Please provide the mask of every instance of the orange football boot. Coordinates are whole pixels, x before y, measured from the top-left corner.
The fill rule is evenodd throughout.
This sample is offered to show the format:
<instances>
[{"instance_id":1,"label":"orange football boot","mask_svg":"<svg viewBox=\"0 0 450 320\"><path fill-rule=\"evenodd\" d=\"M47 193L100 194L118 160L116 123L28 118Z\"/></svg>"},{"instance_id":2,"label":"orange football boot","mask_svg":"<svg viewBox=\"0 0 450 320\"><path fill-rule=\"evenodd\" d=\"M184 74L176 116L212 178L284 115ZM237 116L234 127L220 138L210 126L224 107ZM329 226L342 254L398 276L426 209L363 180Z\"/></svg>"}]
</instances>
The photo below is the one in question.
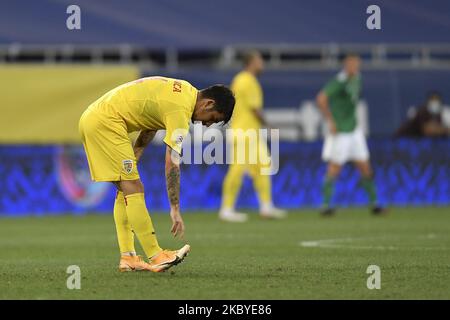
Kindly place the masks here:
<instances>
[{"instance_id":1,"label":"orange football boot","mask_svg":"<svg viewBox=\"0 0 450 320\"><path fill-rule=\"evenodd\" d=\"M119 271L121 272L138 271L153 271L153 270L150 265L146 262L145 262L141 256L121 256L120 262L119 265Z\"/></svg>"},{"instance_id":2,"label":"orange football boot","mask_svg":"<svg viewBox=\"0 0 450 320\"><path fill-rule=\"evenodd\" d=\"M164 250L155 255L151 258L149 262L151 270L155 272L161 272L165 271L171 267L183 261L183 259L187 256L190 251L190 246L185 244L181 249L172 251L170 250Z\"/></svg>"}]
</instances>

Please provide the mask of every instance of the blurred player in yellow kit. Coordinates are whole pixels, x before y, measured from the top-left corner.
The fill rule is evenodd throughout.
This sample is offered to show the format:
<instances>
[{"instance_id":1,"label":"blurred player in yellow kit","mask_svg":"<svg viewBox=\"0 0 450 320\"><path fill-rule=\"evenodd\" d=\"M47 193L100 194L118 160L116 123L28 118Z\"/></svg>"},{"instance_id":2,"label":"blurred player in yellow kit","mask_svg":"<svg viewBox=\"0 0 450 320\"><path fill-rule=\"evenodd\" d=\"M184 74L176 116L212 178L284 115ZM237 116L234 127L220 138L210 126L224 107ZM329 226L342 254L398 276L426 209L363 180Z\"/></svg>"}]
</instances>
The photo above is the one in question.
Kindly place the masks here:
<instances>
[{"instance_id":1,"label":"blurred player in yellow kit","mask_svg":"<svg viewBox=\"0 0 450 320\"><path fill-rule=\"evenodd\" d=\"M183 237L185 227L179 207L180 173L180 156L182 141L188 132L190 121L200 121L207 126L220 122L228 122L231 117L235 102L232 92L225 86L215 85L199 91L186 81L162 77L147 77L124 84L108 92L88 107L79 120L79 128L93 180L114 182L118 190L114 206L114 217L121 256L119 267L119 271L128 271L143 270L157 272L163 271L182 261L190 250L190 246L186 245L176 251L164 250L159 246L151 220L145 204L144 189L138 173L137 164L145 148L153 138L157 130L166 129L165 141L166 147L165 169L167 189L170 206L170 216L173 222L171 230L174 236ZM134 235L136 235L149 261L148 263L135 253ZM141 131L133 147L127 133Z\"/></svg>"},{"instance_id":2,"label":"blurred player in yellow kit","mask_svg":"<svg viewBox=\"0 0 450 320\"><path fill-rule=\"evenodd\" d=\"M270 157L266 142L259 139L259 130L267 125L262 112L263 102L263 92L257 77L264 70L264 60L258 51L247 52L244 58L244 69L235 76L231 84L231 88L236 98L236 106L231 123L234 160L230 166L223 184L222 205L219 214L220 219L231 222L244 222L249 218L246 214L235 211L235 202L241 186L244 175L248 174L252 179L260 204L260 215L265 218L279 219L286 216L286 211L273 207L271 191L271 180L269 174L262 174L264 168L270 167ZM251 131L255 132L256 139L252 141L251 138L243 138L244 143L238 143L239 134L246 133L250 136ZM245 161L237 162L237 153L244 154ZM251 162L252 154L256 157L256 161Z\"/></svg>"}]
</instances>

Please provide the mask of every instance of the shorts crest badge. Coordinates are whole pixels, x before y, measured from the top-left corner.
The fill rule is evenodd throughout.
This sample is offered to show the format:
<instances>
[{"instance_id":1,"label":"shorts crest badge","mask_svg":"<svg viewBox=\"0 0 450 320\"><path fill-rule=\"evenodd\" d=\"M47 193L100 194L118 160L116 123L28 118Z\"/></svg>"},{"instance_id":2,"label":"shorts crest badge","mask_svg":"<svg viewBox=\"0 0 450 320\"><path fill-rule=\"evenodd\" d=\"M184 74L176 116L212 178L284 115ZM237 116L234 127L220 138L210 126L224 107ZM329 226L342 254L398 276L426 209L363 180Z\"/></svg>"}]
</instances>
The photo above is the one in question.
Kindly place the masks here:
<instances>
[{"instance_id":1,"label":"shorts crest badge","mask_svg":"<svg viewBox=\"0 0 450 320\"><path fill-rule=\"evenodd\" d=\"M123 167L124 171L128 174L132 172L133 168L133 160L125 160L121 161L123 162Z\"/></svg>"}]
</instances>

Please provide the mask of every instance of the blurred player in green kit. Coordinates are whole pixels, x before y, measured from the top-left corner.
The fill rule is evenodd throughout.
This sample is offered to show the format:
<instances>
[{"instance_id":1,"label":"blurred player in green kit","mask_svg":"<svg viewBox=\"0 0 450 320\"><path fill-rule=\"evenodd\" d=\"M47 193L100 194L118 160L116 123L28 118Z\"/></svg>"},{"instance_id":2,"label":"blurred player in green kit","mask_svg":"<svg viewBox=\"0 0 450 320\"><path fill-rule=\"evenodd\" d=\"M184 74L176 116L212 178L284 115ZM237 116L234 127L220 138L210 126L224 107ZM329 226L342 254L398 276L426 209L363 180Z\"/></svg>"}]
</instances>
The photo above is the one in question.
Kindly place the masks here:
<instances>
[{"instance_id":1,"label":"blurred player in green kit","mask_svg":"<svg viewBox=\"0 0 450 320\"><path fill-rule=\"evenodd\" d=\"M347 162L351 161L361 174L361 184L368 194L372 213L377 214L385 213L385 209L378 204L377 193L373 177L373 172L369 160L369 152L363 132L358 126L356 115L356 108L359 100L361 88L361 80L360 69L361 61L359 56L355 54L349 54L344 58L343 69L338 74L327 83L317 96L317 104L321 111L328 125L329 132L325 139L322 154L322 158L327 164L327 170L322 189L323 204L321 214L325 216L329 216L334 214L336 210L331 204L332 197L334 193L335 180L338 178L343 165Z\"/></svg>"}]
</instances>

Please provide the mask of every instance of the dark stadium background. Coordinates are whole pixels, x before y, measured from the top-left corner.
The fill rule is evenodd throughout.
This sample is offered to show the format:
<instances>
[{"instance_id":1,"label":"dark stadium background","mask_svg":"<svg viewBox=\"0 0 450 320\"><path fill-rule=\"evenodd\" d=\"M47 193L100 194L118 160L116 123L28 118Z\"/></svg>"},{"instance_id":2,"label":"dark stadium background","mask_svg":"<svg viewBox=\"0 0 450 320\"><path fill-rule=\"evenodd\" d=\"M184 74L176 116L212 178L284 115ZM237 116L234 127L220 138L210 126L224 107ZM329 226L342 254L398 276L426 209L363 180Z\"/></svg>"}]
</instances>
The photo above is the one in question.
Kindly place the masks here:
<instances>
[{"instance_id":1,"label":"dark stadium background","mask_svg":"<svg viewBox=\"0 0 450 320\"><path fill-rule=\"evenodd\" d=\"M376 2L381 8L382 30L368 30L366 9L373 1L354 0L336 1L255 1L114 1L19 1L0 2L0 92L9 97L0 104L0 179L3 183L0 204L0 215L37 215L65 213L112 212L114 190L108 185L94 185L86 180L87 166L76 130L79 116L89 103L109 89L135 76L164 75L186 79L199 88L215 83L229 83L237 70L242 53L251 48L260 49L267 61L267 70L261 77L268 120L282 130L280 150L280 173L273 177L274 202L280 207L293 208L318 207L320 203L320 188L325 168L320 159L321 134L312 139L305 136L300 120L290 121L289 111L298 116L303 103L312 101L326 80L339 70L339 60L346 51L359 52L363 58L363 100L366 105L369 142L381 203L390 206L448 206L450 202L450 143L448 139L393 139L394 133L411 110L424 102L427 92L434 89L442 93L445 104L450 105L450 5L448 1L397 0ZM182 170L181 203L183 210L215 210L219 208L225 166L185 165ZM145 154L139 169L146 187L149 210L167 210L163 160L164 147L156 141ZM345 206L362 206L368 201L358 184L358 174L350 167L346 167L338 183L335 203ZM81 30L68 30L66 7L76 3L81 9ZM257 204L250 181L245 181L237 207L255 208ZM88 83L80 70L90 66L100 67L96 82ZM67 68L67 72L48 71L56 66ZM115 69L115 78L109 78L109 73L102 70ZM126 74L121 78L121 66Z\"/></svg>"}]
</instances>

